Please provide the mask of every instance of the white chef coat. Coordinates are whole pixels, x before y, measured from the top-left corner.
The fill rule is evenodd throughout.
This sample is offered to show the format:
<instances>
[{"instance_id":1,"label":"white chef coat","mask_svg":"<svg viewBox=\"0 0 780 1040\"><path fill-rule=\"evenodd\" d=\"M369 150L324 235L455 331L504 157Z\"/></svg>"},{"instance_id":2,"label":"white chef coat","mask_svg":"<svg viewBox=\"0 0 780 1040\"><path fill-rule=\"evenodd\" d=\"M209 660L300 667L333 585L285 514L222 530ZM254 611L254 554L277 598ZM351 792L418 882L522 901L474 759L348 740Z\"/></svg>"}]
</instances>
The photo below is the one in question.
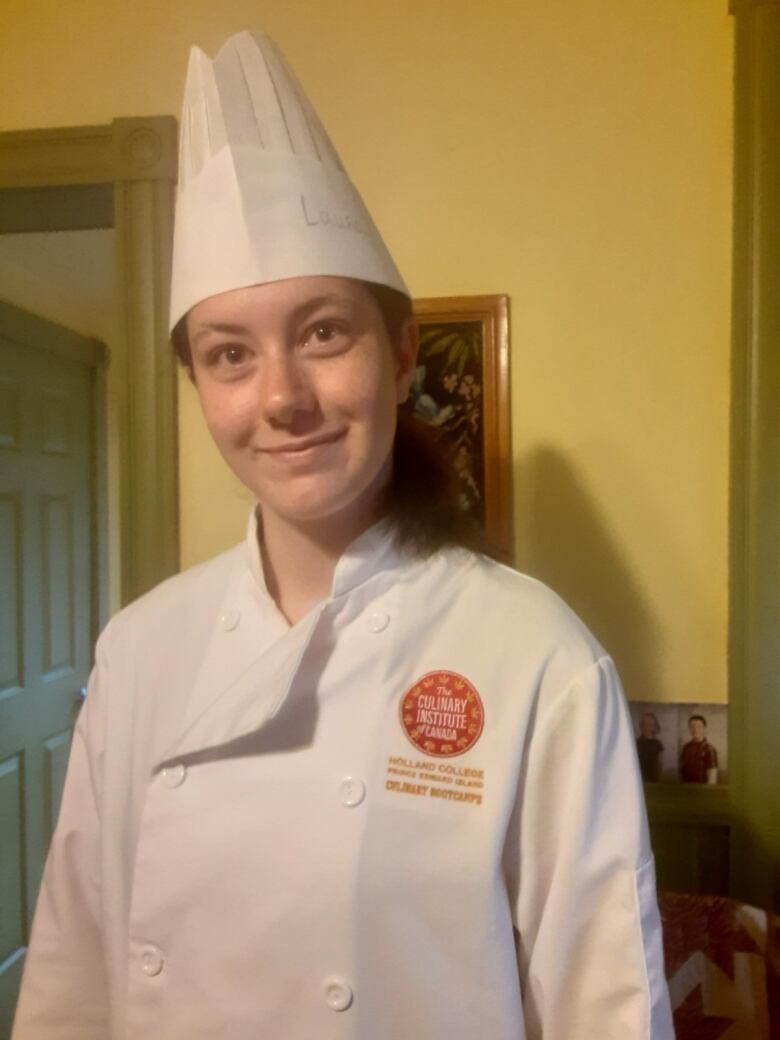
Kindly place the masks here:
<instances>
[{"instance_id":1,"label":"white chef coat","mask_svg":"<svg viewBox=\"0 0 780 1040\"><path fill-rule=\"evenodd\" d=\"M330 596L290 628L265 591L253 522L246 544L171 579L114 617L100 639L86 703L76 728L61 812L37 909L13 1040L470 1040L671 1040L673 1033L665 984L652 861L632 732L613 664L577 618L543 584L464 550L443 550L423 562L401 553L381 523L357 540L338 563ZM398 711L403 697L423 677L439 670L466 678L483 704L483 731L467 751L433 758L413 743Z\"/></svg>"}]
</instances>

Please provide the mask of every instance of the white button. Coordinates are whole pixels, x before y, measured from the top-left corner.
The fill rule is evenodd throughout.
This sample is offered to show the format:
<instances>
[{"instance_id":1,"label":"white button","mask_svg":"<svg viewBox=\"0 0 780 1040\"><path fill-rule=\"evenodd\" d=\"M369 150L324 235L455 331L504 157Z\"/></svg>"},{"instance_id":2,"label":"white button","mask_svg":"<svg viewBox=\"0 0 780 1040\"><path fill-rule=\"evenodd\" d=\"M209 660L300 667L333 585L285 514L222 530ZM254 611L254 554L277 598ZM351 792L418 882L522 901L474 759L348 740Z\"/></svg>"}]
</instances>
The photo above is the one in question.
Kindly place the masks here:
<instances>
[{"instance_id":1,"label":"white button","mask_svg":"<svg viewBox=\"0 0 780 1040\"><path fill-rule=\"evenodd\" d=\"M351 988L343 978L339 976L330 976L323 981L323 990L327 1005L334 1011L343 1011L349 1008L352 1003L353 995Z\"/></svg>"},{"instance_id":2,"label":"white button","mask_svg":"<svg viewBox=\"0 0 780 1040\"><path fill-rule=\"evenodd\" d=\"M240 613L237 609L231 608L227 608L220 616L220 624L223 630L228 631L232 631L238 626L240 619Z\"/></svg>"},{"instance_id":3,"label":"white button","mask_svg":"<svg viewBox=\"0 0 780 1040\"><path fill-rule=\"evenodd\" d=\"M378 611L370 614L368 620L368 627L369 631L376 634L385 630L390 622L390 615L384 612Z\"/></svg>"},{"instance_id":4,"label":"white button","mask_svg":"<svg viewBox=\"0 0 780 1040\"><path fill-rule=\"evenodd\" d=\"M340 788L340 796L343 806L352 807L359 805L364 800L366 793L366 789L364 784L361 780L351 777L346 777L341 781Z\"/></svg>"},{"instance_id":5,"label":"white button","mask_svg":"<svg viewBox=\"0 0 780 1040\"><path fill-rule=\"evenodd\" d=\"M150 944L143 949L141 953L141 968L144 974L149 977L153 977L159 975L163 968L164 960L162 953L156 946Z\"/></svg>"},{"instance_id":6,"label":"white button","mask_svg":"<svg viewBox=\"0 0 780 1040\"><path fill-rule=\"evenodd\" d=\"M186 766L181 763L177 763L173 765L163 768L161 774L163 782L168 788L175 788L180 786L185 780L187 773Z\"/></svg>"}]
</instances>

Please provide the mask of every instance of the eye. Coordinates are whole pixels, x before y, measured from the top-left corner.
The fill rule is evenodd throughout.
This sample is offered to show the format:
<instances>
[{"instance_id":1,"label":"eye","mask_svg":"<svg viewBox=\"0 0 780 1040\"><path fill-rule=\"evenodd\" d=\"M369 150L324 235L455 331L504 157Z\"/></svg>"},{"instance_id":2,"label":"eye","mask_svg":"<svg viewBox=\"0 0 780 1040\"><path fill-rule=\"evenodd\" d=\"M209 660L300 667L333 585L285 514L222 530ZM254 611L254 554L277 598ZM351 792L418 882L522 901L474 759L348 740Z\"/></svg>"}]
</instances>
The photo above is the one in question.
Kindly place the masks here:
<instances>
[{"instance_id":1,"label":"eye","mask_svg":"<svg viewBox=\"0 0 780 1040\"><path fill-rule=\"evenodd\" d=\"M246 359L246 348L240 345L232 344L220 349L219 360L229 366L236 366Z\"/></svg>"},{"instance_id":2,"label":"eye","mask_svg":"<svg viewBox=\"0 0 780 1040\"><path fill-rule=\"evenodd\" d=\"M215 345L207 351L204 360L205 366L215 378L229 378L243 371L249 362L252 354L247 347L240 343L226 343Z\"/></svg>"},{"instance_id":3,"label":"eye","mask_svg":"<svg viewBox=\"0 0 780 1040\"><path fill-rule=\"evenodd\" d=\"M310 338L319 343L327 343L332 341L338 334L338 330L333 322L320 322L312 331Z\"/></svg>"},{"instance_id":4,"label":"eye","mask_svg":"<svg viewBox=\"0 0 780 1040\"><path fill-rule=\"evenodd\" d=\"M315 321L306 331L303 338L303 346L316 353L329 355L334 354L346 349L352 341L348 326L341 322L328 319Z\"/></svg>"}]
</instances>

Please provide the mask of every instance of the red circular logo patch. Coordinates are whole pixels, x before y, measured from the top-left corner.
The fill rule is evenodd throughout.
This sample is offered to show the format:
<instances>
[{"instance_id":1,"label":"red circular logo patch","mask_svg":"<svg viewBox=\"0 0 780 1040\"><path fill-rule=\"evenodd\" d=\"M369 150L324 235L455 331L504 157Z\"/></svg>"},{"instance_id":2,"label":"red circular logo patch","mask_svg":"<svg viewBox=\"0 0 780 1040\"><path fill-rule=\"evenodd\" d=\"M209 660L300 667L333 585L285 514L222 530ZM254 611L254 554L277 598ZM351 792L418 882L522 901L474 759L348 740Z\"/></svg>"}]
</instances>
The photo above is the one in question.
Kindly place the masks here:
<instances>
[{"instance_id":1,"label":"red circular logo patch","mask_svg":"<svg viewBox=\"0 0 780 1040\"><path fill-rule=\"evenodd\" d=\"M400 705L400 721L406 736L415 747L427 755L438 757L454 757L467 751L476 743L482 732L484 721L484 710L482 702L474 686L461 675L448 671L429 672L416 682L403 696Z\"/></svg>"}]
</instances>

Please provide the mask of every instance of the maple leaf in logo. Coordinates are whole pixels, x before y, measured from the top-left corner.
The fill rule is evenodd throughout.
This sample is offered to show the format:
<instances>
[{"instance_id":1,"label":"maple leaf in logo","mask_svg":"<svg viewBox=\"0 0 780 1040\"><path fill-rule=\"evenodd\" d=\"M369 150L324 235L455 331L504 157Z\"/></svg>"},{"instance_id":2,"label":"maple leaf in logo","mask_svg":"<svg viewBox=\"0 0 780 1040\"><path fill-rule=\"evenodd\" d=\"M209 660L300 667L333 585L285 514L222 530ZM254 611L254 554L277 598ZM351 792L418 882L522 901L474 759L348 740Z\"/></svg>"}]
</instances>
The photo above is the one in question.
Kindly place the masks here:
<instances>
[{"instance_id":1,"label":"maple leaf in logo","mask_svg":"<svg viewBox=\"0 0 780 1040\"><path fill-rule=\"evenodd\" d=\"M471 724L473 725L469 726L467 732L472 735L476 734L478 731L478 726Z\"/></svg>"},{"instance_id":2,"label":"maple leaf in logo","mask_svg":"<svg viewBox=\"0 0 780 1040\"><path fill-rule=\"evenodd\" d=\"M423 685L427 688L428 688L433 685L434 681L433 677L429 677L423 680Z\"/></svg>"},{"instance_id":3,"label":"maple leaf in logo","mask_svg":"<svg viewBox=\"0 0 780 1040\"><path fill-rule=\"evenodd\" d=\"M424 743L424 748L429 751L433 751L436 749L436 745L434 741L429 740Z\"/></svg>"},{"instance_id":4,"label":"maple leaf in logo","mask_svg":"<svg viewBox=\"0 0 780 1040\"><path fill-rule=\"evenodd\" d=\"M461 737L457 742L458 747L463 747L467 745L468 741L465 737Z\"/></svg>"},{"instance_id":5,"label":"maple leaf in logo","mask_svg":"<svg viewBox=\"0 0 780 1040\"><path fill-rule=\"evenodd\" d=\"M404 718L404 723L408 726L412 724L414 720L412 715L405 715Z\"/></svg>"},{"instance_id":6,"label":"maple leaf in logo","mask_svg":"<svg viewBox=\"0 0 780 1040\"><path fill-rule=\"evenodd\" d=\"M421 732L419 728L418 728L411 731L411 735L414 740L418 740L421 735Z\"/></svg>"},{"instance_id":7,"label":"maple leaf in logo","mask_svg":"<svg viewBox=\"0 0 780 1040\"><path fill-rule=\"evenodd\" d=\"M438 681L442 685L447 686L448 682L448 677L446 674L442 673L439 677Z\"/></svg>"},{"instance_id":8,"label":"maple leaf in logo","mask_svg":"<svg viewBox=\"0 0 780 1040\"><path fill-rule=\"evenodd\" d=\"M455 682L455 689L459 690L463 689L465 684L462 680L459 680Z\"/></svg>"},{"instance_id":9,"label":"maple leaf in logo","mask_svg":"<svg viewBox=\"0 0 780 1040\"><path fill-rule=\"evenodd\" d=\"M441 751L444 753L448 753L452 751L454 747L450 744L445 744L441 746Z\"/></svg>"}]
</instances>

